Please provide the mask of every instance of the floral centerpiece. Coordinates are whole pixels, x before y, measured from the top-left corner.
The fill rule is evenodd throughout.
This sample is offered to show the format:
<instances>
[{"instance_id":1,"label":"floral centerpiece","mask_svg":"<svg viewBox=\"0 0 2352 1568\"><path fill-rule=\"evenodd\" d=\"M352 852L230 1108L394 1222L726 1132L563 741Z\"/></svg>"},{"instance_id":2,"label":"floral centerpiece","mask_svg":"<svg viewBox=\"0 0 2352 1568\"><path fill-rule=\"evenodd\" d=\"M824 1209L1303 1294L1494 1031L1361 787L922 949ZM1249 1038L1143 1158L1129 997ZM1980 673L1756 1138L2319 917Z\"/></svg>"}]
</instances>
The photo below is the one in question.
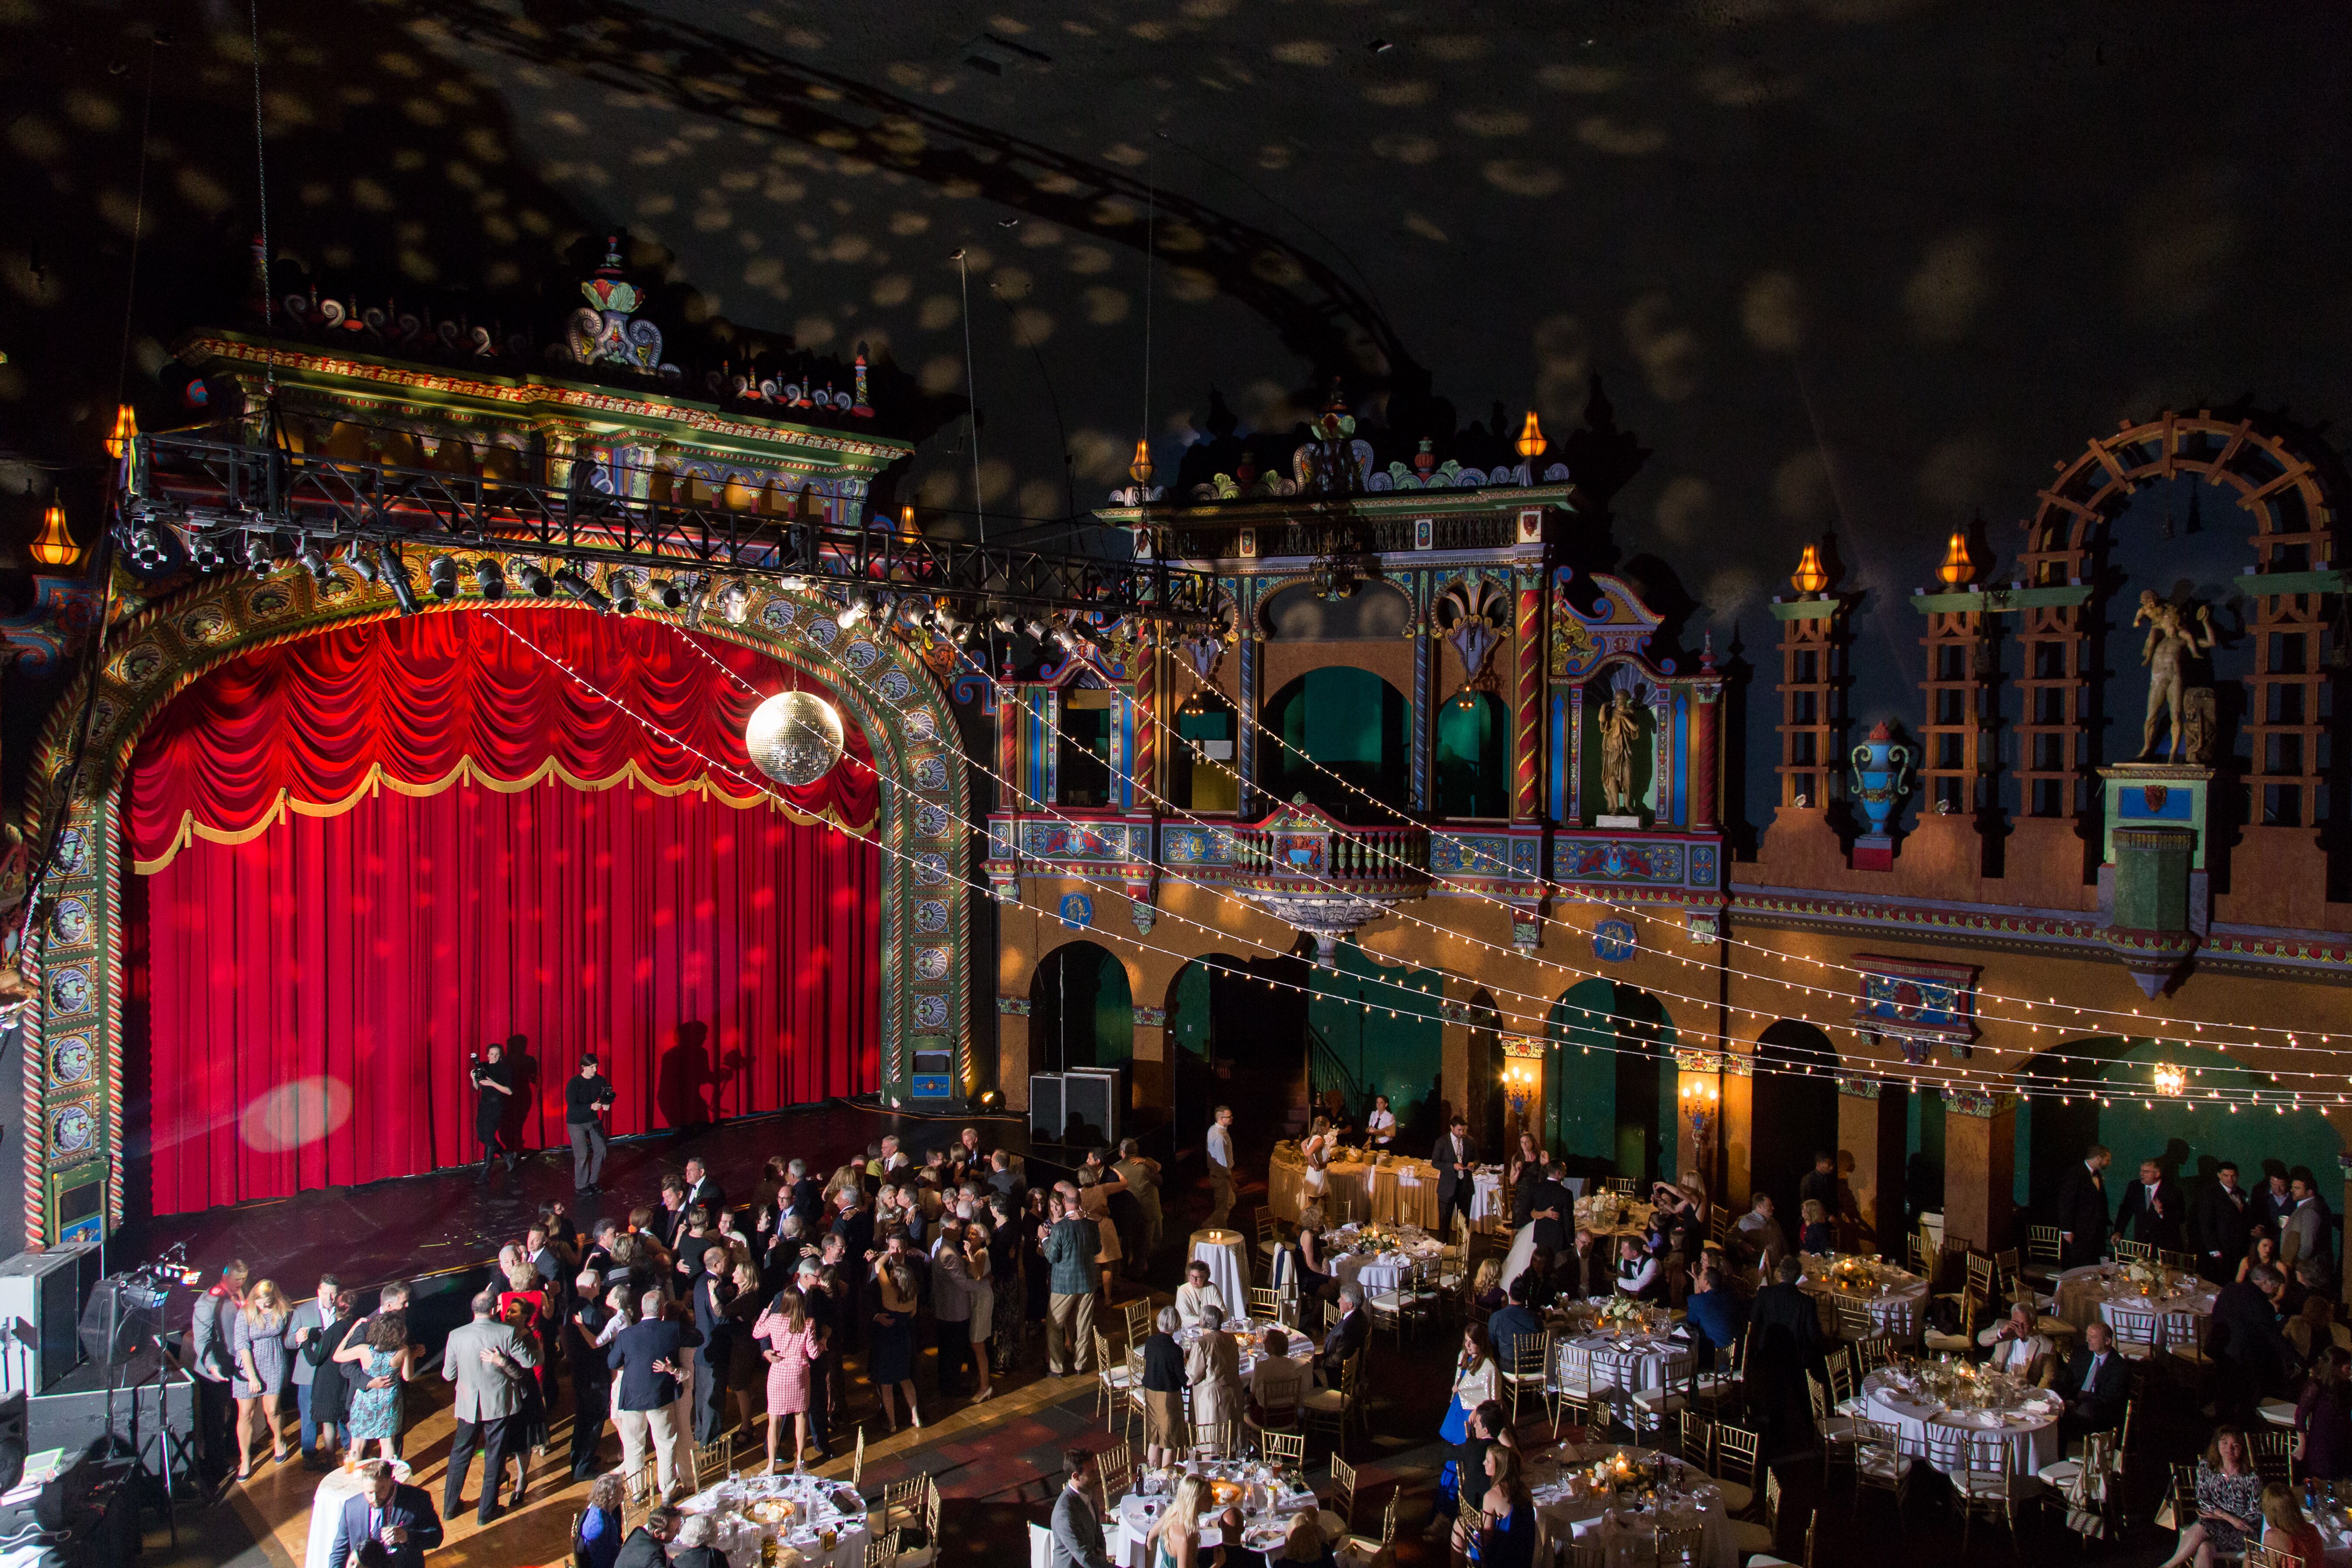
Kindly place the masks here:
<instances>
[{"instance_id":1,"label":"floral centerpiece","mask_svg":"<svg viewBox=\"0 0 2352 1568\"><path fill-rule=\"evenodd\" d=\"M1656 1478L1655 1468L1647 1458L1633 1456L1620 1448L1614 1455L1605 1456L1591 1466L1589 1472L1595 1488L1603 1490L1646 1487L1654 1483Z\"/></svg>"},{"instance_id":2,"label":"floral centerpiece","mask_svg":"<svg viewBox=\"0 0 2352 1568\"><path fill-rule=\"evenodd\" d=\"M1621 1333L1643 1331L1647 1322L1643 1305L1636 1297L1620 1294L1607 1298L1598 1308L1598 1326Z\"/></svg>"},{"instance_id":3,"label":"floral centerpiece","mask_svg":"<svg viewBox=\"0 0 2352 1568\"><path fill-rule=\"evenodd\" d=\"M1579 1228L1597 1233L1614 1229L1618 1226L1622 1211L1622 1196L1612 1192L1602 1191L1576 1200L1573 1206L1576 1223Z\"/></svg>"}]
</instances>

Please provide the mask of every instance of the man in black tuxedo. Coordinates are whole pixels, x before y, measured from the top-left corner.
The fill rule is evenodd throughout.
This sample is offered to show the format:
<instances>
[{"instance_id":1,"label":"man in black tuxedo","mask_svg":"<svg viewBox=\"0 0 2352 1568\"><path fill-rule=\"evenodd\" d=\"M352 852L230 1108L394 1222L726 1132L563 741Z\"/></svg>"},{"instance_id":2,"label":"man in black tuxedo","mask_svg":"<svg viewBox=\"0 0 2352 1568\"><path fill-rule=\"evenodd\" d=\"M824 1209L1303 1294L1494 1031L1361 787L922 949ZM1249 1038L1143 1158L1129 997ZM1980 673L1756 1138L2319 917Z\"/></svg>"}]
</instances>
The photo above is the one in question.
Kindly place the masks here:
<instances>
[{"instance_id":1,"label":"man in black tuxedo","mask_svg":"<svg viewBox=\"0 0 2352 1568\"><path fill-rule=\"evenodd\" d=\"M2284 1393L2294 1356L2279 1326L2278 1302L2285 1291L2285 1277L2270 1265L2251 1268L2246 1280L2227 1284L2218 1292L2210 1316L2207 1350L2217 1364L2217 1402L2222 1419L2243 1423L2261 1398Z\"/></svg>"},{"instance_id":2,"label":"man in black tuxedo","mask_svg":"<svg viewBox=\"0 0 2352 1568\"><path fill-rule=\"evenodd\" d=\"M2173 1251L2185 1250L2186 1205L2177 1184L2166 1179L2158 1162L2145 1159L2139 1165L2138 1180L2125 1189L2118 1209L2115 1229L2116 1237Z\"/></svg>"},{"instance_id":3,"label":"man in black tuxedo","mask_svg":"<svg viewBox=\"0 0 2352 1568\"><path fill-rule=\"evenodd\" d=\"M338 1519L327 1562L333 1568L346 1568L362 1544L373 1539L385 1546L392 1568L420 1568L425 1552L441 1544L444 1526L428 1495L420 1488L395 1482L390 1465L378 1459L364 1467L366 1488L361 1494L346 1500Z\"/></svg>"},{"instance_id":4,"label":"man in black tuxedo","mask_svg":"<svg viewBox=\"0 0 2352 1568\"><path fill-rule=\"evenodd\" d=\"M2063 1262L2068 1268L2096 1262L2103 1256L2110 1226L2108 1199L2104 1182L2104 1172L2113 1159L2109 1149L2093 1143L2080 1163L2070 1167L2059 1185L2054 1219L2061 1233Z\"/></svg>"},{"instance_id":5,"label":"man in black tuxedo","mask_svg":"<svg viewBox=\"0 0 2352 1568\"><path fill-rule=\"evenodd\" d=\"M2247 1251L2250 1223L2250 1195L2239 1184L2239 1171L2234 1162L2222 1161L2216 1169L2214 1184L2200 1194L2191 1212L2189 1230L2191 1249L2197 1254L2199 1272L2210 1281L2219 1284L2233 1281L2237 1261Z\"/></svg>"},{"instance_id":6,"label":"man in black tuxedo","mask_svg":"<svg viewBox=\"0 0 2352 1568\"><path fill-rule=\"evenodd\" d=\"M723 1217L727 1211L725 1194L717 1182L711 1177L704 1162L698 1157L687 1159L684 1168L687 1188L686 1207L700 1205L708 1208L714 1221Z\"/></svg>"},{"instance_id":7,"label":"man in black tuxedo","mask_svg":"<svg viewBox=\"0 0 2352 1568\"><path fill-rule=\"evenodd\" d=\"M2090 1432L2110 1430L2121 1423L2130 1393L2130 1365L2115 1348L2110 1329L2104 1321L2093 1321L2084 1329L2084 1342L2068 1363L2063 1383L2068 1403L2060 1421L2062 1438L2070 1438Z\"/></svg>"},{"instance_id":8,"label":"man in black tuxedo","mask_svg":"<svg viewBox=\"0 0 2352 1568\"><path fill-rule=\"evenodd\" d=\"M1361 1289L1352 1282L1341 1286L1339 1292L1339 1317L1328 1331L1323 1347L1316 1361L1317 1371L1327 1388L1340 1387L1341 1371L1346 1362L1362 1350L1369 1337L1369 1320L1361 1309Z\"/></svg>"},{"instance_id":9,"label":"man in black tuxedo","mask_svg":"<svg viewBox=\"0 0 2352 1568\"><path fill-rule=\"evenodd\" d=\"M1534 1226L1533 1247L1552 1253L1555 1257L1568 1247L1574 1217L1573 1200L1550 1161L1546 1161L1542 1176L1535 1183L1529 1202L1529 1215Z\"/></svg>"},{"instance_id":10,"label":"man in black tuxedo","mask_svg":"<svg viewBox=\"0 0 2352 1568\"><path fill-rule=\"evenodd\" d=\"M1458 1211L1465 1226L1469 1221L1475 1184L1471 1168L1475 1157L1475 1145L1469 1141L1467 1118L1457 1112L1451 1119L1446 1131L1438 1141L1431 1158L1438 1175L1438 1235L1451 1237L1453 1214Z\"/></svg>"},{"instance_id":11,"label":"man in black tuxedo","mask_svg":"<svg viewBox=\"0 0 2352 1568\"><path fill-rule=\"evenodd\" d=\"M1748 1351L1744 1373L1748 1399L1760 1426L1766 1457L1797 1452L1813 1441L1807 1375L1829 1382L1817 1303L1797 1285L1802 1265L1795 1256L1780 1259L1774 1282L1757 1290L1748 1316Z\"/></svg>"}]
</instances>

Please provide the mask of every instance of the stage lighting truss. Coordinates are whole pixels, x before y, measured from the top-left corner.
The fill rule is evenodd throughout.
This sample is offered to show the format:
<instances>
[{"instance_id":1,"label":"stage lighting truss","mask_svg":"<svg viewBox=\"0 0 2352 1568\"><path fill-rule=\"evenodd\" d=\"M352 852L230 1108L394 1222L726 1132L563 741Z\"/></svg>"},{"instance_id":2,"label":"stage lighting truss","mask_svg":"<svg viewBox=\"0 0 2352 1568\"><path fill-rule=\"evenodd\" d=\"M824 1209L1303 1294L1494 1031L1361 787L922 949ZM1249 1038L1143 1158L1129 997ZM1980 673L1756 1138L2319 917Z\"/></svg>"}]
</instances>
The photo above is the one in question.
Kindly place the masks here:
<instances>
[{"instance_id":1,"label":"stage lighting truss","mask_svg":"<svg viewBox=\"0 0 2352 1568\"><path fill-rule=\"evenodd\" d=\"M172 434L138 437L119 521L124 548L136 549L140 530L170 523L198 563L236 558L258 574L275 569L281 542L327 557L405 549L455 563L493 548L509 559L505 578L541 598L553 595L557 571L568 571L621 608L611 585L614 568L632 569L655 604L697 620L705 603L723 615L748 608L755 582L868 599L864 613L880 619L878 596L945 613L948 626L975 631L982 623L1044 621L1063 614L1143 617L1180 631L1205 628L1219 614L1214 575L1160 560L1053 553L855 523L772 517L665 500L634 500L529 482L411 468ZM407 609L400 577L383 577Z\"/></svg>"}]
</instances>

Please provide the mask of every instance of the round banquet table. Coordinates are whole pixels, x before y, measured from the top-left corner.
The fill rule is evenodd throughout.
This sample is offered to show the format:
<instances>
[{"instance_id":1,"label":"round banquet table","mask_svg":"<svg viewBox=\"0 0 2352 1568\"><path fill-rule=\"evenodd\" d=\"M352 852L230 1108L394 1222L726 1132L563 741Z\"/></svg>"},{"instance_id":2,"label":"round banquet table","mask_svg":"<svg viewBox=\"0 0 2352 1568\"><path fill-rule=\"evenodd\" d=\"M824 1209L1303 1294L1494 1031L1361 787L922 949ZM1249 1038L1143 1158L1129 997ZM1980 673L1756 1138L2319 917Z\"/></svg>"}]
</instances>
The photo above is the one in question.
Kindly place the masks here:
<instances>
[{"instance_id":1,"label":"round banquet table","mask_svg":"<svg viewBox=\"0 0 2352 1568\"><path fill-rule=\"evenodd\" d=\"M1108 1542L1110 1561L1128 1568L1148 1568L1145 1553L1149 1532L1155 1519L1167 1509L1169 1496L1131 1491L1118 1503ZM1278 1500L1245 1510L1242 1546L1261 1554L1267 1549L1260 1543L1276 1528L1286 1530L1293 1515L1320 1511L1316 1493L1295 1475L1287 1479L1285 1493ZM1236 1479L1259 1468L1240 1461L1216 1461L1199 1465L1200 1472L1216 1479ZM1198 1533L1202 1563L1224 1540L1222 1530L1206 1522ZM1236 1554L1229 1554L1228 1563L1248 1560ZM1139 1468L1138 1484L1145 1483L1145 1473ZM1272 1541L1273 1550L1279 1550L1279 1538Z\"/></svg>"},{"instance_id":2,"label":"round banquet table","mask_svg":"<svg viewBox=\"0 0 2352 1568\"><path fill-rule=\"evenodd\" d=\"M1256 1363L1262 1357L1265 1332L1271 1327L1283 1326L1287 1342L1286 1356L1289 1360L1301 1363L1311 1362L1318 1347L1312 1340L1297 1329L1263 1321L1254 1321L1244 1318L1227 1318L1218 1331L1238 1336L1238 1373L1245 1385ZM1174 1337L1180 1347L1187 1350L1199 1340L1202 1330L1196 1324L1181 1328ZM1186 1397L1189 1408L1190 1390L1186 1389Z\"/></svg>"},{"instance_id":3,"label":"round banquet table","mask_svg":"<svg viewBox=\"0 0 2352 1568\"><path fill-rule=\"evenodd\" d=\"M1332 1273L1343 1283L1355 1283L1366 1293L1396 1290L1402 1284L1406 1269L1413 1260L1437 1258L1442 1249L1439 1242L1426 1236L1408 1233L1399 1237L1403 1250L1383 1253L1364 1254L1348 1250L1355 1239L1349 1226L1326 1236L1327 1252Z\"/></svg>"},{"instance_id":4,"label":"round banquet table","mask_svg":"<svg viewBox=\"0 0 2352 1568\"><path fill-rule=\"evenodd\" d=\"M678 1506L685 1515L716 1514L717 1534L714 1542L732 1568L758 1568L763 1541L772 1537L790 1544L809 1563L832 1568L863 1568L868 1529L866 1504L846 1482L825 1481L811 1475L757 1476L714 1486L684 1500ZM761 1525L737 1511L745 1505L773 1497L791 1500L799 1511L788 1525ZM825 1550L822 1531L834 1532L834 1547Z\"/></svg>"},{"instance_id":5,"label":"round banquet table","mask_svg":"<svg viewBox=\"0 0 2352 1568\"><path fill-rule=\"evenodd\" d=\"M1903 1391L1883 1370L1869 1373L1863 1384L1865 1417L1896 1430L1904 1451L1948 1475L1962 1467L1969 1441L2000 1434L2010 1447L2011 1473L2031 1482L2038 1470L2063 1457L2057 1423L2063 1405L2054 1394L2047 1396L2045 1416L2025 1410L2000 1415L1999 1426L1986 1426L1977 1418L1990 1413L1948 1411L1940 1401Z\"/></svg>"},{"instance_id":6,"label":"round banquet table","mask_svg":"<svg viewBox=\"0 0 2352 1568\"><path fill-rule=\"evenodd\" d=\"M1819 1255L1808 1254L1801 1258L1806 1271L1798 1281L1800 1288L1816 1300L1823 1331L1834 1339L1838 1330L1837 1300L1842 1299L1866 1306L1877 1331L1906 1343L1918 1342L1924 1324L1924 1307L1928 1296L1929 1281L1924 1277L1880 1266L1882 1273L1891 1278L1899 1273L1901 1282L1894 1285L1885 1295L1833 1288L1821 1271L1826 1260Z\"/></svg>"},{"instance_id":7,"label":"round banquet table","mask_svg":"<svg viewBox=\"0 0 2352 1568\"><path fill-rule=\"evenodd\" d=\"M1689 1376L1693 1348L1686 1342L1647 1332L1621 1337L1608 1332L1590 1331L1580 1334L1557 1333L1554 1351L1571 1348L1590 1352L1593 1398L1624 1404L1638 1391L1665 1386L1670 1377L1678 1381Z\"/></svg>"},{"instance_id":8,"label":"round banquet table","mask_svg":"<svg viewBox=\"0 0 2352 1568\"><path fill-rule=\"evenodd\" d=\"M2120 1266L2110 1263L2087 1265L2063 1272L2054 1279L2055 1316L2079 1329L2096 1320L2120 1330L2130 1327L2133 1338L2150 1341L2158 1348L2193 1335L2193 1342L2201 1342L2208 1328L2217 1289L2201 1279L2187 1289L2164 1296L2149 1299L2120 1292L2111 1297L2107 1292L2121 1284Z\"/></svg>"},{"instance_id":9,"label":"round banquet table","mask_svg":"<svg viewBox=\"0 0 2352 1568\"><path fill-rule=\"evenodd\" d=\"M1494 1223L1508 1224L1508 1208L1501 1171L1484 1167L1475 1169L1469 1218L1474 1226Z\"/></svg>"},{"instance_id":10,"label":"round banquet table","mask_svg":"<svg viewBox=\"0 0 2352 1568\"><path fill-rule=\"evenodd\" d=\"M1246 1289L1249 1279L1244 1238L1241 1231L1227 1229L1204 1229L1192 1233L1190 1260L1203 1262L1209 1270L1210 1280L1230 1310L1237 1310L1247 1301Z\"/></svg>"},{"instance_id":11,"label":"round banquet table","mask_svg":"<svg viewBox=\"0 0 2352 1568\"><path fill-rule=\"evenodd\" d=\"M302 1568L343 1568L329 1562L337 1523L346 1501L363 1493L366 1482L358 1472L338 1466L321 1478L314 1490ZM404 1461L395 1464L394 1474L398 1484L410 1484L412 1468Z\"/></svg>"},{"instance_id":12,"label":"round banquet table","mask_svg":"<svg viewBox=\"0 0 2352 1568\"><path fill-rule=\"evenodd\" d=\"M1543 1549L1566 1541L1601 1547L1607 1568L1626 1568L1652 1561L1653 1532L1657 1527L1702 1529L1700 1562L1704 1568L1736 1568L1739 1550L1721 1493L1695 1474L1693 1491L1659 1512L1634 1508L1619 1509L1608 1495L1571 1496L1568 1477L1538 1458L1531 1462L1530 1489L1536 1507L1538 1541ZM1571 1460L1584 1457L1588 1462L1622 1452L1633 1459L1672 1466L1679 1462L1645 1449L1593 1444L1581 1448L1564 1447Z\"/></svg>"}]
</instances>

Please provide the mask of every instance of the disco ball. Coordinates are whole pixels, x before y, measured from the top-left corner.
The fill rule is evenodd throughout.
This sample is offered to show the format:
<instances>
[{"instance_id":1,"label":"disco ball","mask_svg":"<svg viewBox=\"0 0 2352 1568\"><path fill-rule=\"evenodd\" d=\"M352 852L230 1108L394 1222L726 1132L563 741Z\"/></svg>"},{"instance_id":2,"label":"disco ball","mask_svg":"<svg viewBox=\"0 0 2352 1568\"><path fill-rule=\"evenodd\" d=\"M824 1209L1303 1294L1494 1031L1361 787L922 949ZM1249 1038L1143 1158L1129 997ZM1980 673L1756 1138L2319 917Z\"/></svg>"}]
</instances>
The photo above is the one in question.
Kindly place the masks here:
<instances>
[{"instance_id":1,"label":"disco ball","mask_svg":"<svg viewBox=\"0 0 2352 1568\"><path fill-rule=\"evenodd\" d=\"M764 774L796 788L809 785L824 776L842 756L844 738L843 723L835 707L808 691L792 691L770 697L756 709L746 726L745 742L750 759Z\"/></svg>"}]
</instances>

